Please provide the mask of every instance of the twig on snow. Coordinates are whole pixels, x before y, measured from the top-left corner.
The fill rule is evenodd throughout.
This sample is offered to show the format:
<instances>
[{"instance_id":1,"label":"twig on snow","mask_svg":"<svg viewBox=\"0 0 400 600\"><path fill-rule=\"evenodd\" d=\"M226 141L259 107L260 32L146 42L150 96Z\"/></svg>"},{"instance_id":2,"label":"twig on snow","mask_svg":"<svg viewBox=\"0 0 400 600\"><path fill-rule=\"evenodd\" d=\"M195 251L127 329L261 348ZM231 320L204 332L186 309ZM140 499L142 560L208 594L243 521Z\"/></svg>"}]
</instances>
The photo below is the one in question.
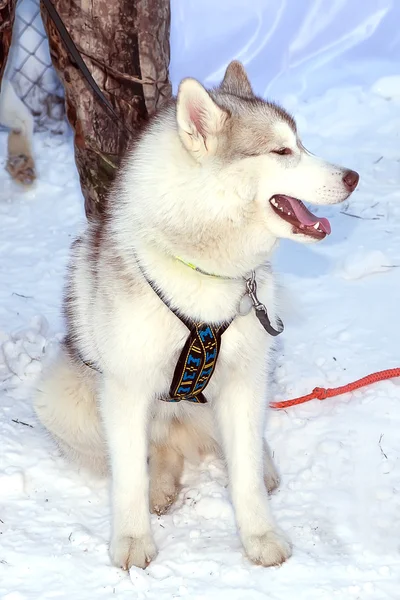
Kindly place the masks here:
<instances>
[{"instance_id":1,"label":"twig on snow","mask_svg":"<svg viewBox=\"0 0 400 600\"><path fill-rule=\"evenodd\" d=\"M29 296L15 292L12 292L12 295L20 297L26 299L33 299L33 296Z\"/></svg>"},{"instance_id":2,"label":"twig on snow","mask_svg":"<svg viewBox=\"0 0 400 600\"><path fill-rule=\"evenodd\" d=\"M34 428L34 426L30 424L23 422L17 419L12 419L12 423L13 422L17 424L19 424L32 428Z\"/></svg>"},{"instance_id":3,"label":"twig on snow","mask_svg":"<svg viewBox=\"0 0 400 600\"><path fill-rule=\"evenodd\" d=\"M378 220L381 218L377 217L364 217L343 211L339 211L341 212L341 214L351 217L363 220Z\"/></svg>"},{"instance_id":4,"label":"twig on snow","mask_svg":"<svg viewBox=\"0 0 400 600\"><path fill-rule=\"evenodd\" d=\"M384 459L388 459L388 457L384 451L383 451L382 447L381 442L383 438L384 434L381 434L379 440L378 444L380 448L382 455L386 458Z\"/></svg>"}]
</instances>

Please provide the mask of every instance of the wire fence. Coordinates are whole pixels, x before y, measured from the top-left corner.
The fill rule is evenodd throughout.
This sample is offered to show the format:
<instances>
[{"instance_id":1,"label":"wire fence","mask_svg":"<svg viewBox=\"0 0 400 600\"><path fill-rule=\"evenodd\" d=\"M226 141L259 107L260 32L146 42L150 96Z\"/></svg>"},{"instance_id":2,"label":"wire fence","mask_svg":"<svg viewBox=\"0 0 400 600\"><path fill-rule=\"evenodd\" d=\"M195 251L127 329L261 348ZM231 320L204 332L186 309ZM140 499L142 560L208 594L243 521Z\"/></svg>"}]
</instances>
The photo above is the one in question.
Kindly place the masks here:
<instances>
[{"instance_id":1,"label":"wire fence","mask_svg":"<svg viewBox=\"0 0 400 600\"><path fill-rule=\"evenodd\" d=\"M7 67L7 76L11 80L18 95L31 111L35 117L37 129L49 129L57 134L63 132L65 127L63 89L51 63L47 37L44 28L40 12L39 0L19 0L13 32L13 42Z\"/></svg>"}]
</instances>

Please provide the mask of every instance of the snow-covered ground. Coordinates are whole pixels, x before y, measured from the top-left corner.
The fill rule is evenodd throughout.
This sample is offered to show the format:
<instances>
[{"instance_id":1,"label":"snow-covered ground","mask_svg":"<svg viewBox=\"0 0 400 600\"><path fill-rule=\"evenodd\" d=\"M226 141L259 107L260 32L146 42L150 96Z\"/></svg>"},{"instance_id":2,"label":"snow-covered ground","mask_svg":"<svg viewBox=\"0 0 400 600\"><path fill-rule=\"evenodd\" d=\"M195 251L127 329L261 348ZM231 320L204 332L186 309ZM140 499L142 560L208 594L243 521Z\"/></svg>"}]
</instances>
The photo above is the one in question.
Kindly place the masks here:
<instances>
[{"instance_id":1,"label":"snow-covered ground","mask_svg":"<svg viewBox=\"0 0 400 600\"><path fill-rule=\"evenodd\" d=\"M277 519L294 543L293 557L280 568L265 569L250 564L243 555L236 531L222 463L211 459L198 468L188 467L179 501L169 515L151 519L160 554L147 570L132 569L129 575L111 566L106 549L109 535L109 503L106 483L74 470L57 452L33 417L30 386L40 369L43 355L51 351L63 331L60 309L61 291L69 244L84 220L80 190L74 166L71 139L36 135L39 179L36 189L22 194L0 168L0 534L0 599L11 600L66 598L76 600L126 598L164 600L187 598L195 600L379 600L400 598L400 380L387 381L344 396L272 413L266 432L282 475L282 485L271 501ZM373 90L349 89L329 91L325 96L300 104L288 98L307 148L361 172L361 184L348 204L318 211L331 219L333 234L318 246L306 247L283 241L274 262L287 288L291 301L270 399L283 399L309 392L314 386L337 386L376 370L400 366L399 346L400 334L400 113L399 82L393 79L374 86ZM5 164L5 134L0 137L0 157Z\"/></svg>"}]
</instances>

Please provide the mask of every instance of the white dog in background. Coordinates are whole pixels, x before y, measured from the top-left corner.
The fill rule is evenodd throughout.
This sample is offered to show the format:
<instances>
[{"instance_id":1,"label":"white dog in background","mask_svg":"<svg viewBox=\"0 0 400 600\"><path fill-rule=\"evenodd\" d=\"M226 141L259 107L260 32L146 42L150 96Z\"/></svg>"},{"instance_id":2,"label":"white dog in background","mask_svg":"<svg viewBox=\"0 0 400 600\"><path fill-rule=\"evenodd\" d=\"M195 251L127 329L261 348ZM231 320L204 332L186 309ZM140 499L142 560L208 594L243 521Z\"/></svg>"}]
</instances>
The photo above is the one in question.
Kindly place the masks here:
<instances>
[{"instance_id":1,"label":"white dog in background","mask_svg":"<svg viewBox=\"0 0 400 600\"><path fill-rule=\"evenodd\" d=\"M269 506L268 494L279 482L264 436L268 404L268 359L274 338L261 326L250 301L246 307L249 279L254 272L260 301L266 307L273 327L278 328L278 309L269 259L279 237L310 244L330 234L329 220L314 216L301 201L319 205L341 203L355 190L359 179L356 172L324 162L308 152L299 140L294 120L281 108L255 96L242 64L231 62L220 86L208 92L196 79L183 79L176 100L156 116L125 160L110 196L106 214L100 220L91 222L73 245L65 298L67 336L58 358L45 372L35 400L35 412L66 454L82 465L111 473L112 522L111 557L115 565L144 567L157 555L150 526L150 510L161 513L168 509L178 493L184 458L192 459L207 451L219 452L226 460L237 524L245 552L252 561L267 566L280 564L290 556L291 548L285 534L277 527ZM167 304L191 321L215 324L232 321L222 337L220 354L205 394L208 403L166 402L174 370L189 331Z\"/></svg>"},{"instance_id":2,"label":"white dog in background","mask_svg":"<svg viewBox=\"0 0 400 600\"><path fill-rule=\"evenodd\" d=\"M15 181L25 186L31 185L36 178L35 165L32 148L34 121L32 114L18 96L11 82L8 78L4 77L1 84L0 93L0 124L6 127L10 130L8 136L8 153L6 169Z\"/></svg>"}]
</instances>

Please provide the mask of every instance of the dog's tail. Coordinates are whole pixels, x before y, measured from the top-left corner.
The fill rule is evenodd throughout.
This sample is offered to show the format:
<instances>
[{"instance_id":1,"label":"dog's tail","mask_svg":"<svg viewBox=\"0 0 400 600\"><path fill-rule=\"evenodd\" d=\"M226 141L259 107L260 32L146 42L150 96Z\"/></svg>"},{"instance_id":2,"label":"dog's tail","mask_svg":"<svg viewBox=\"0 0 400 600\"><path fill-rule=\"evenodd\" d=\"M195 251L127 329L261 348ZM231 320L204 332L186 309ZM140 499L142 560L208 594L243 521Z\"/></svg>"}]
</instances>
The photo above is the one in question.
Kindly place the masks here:
<instances>
[{"instance_id":1,"label":"dog's tail","mask_svg":"<svg viewBox=\"0 0 400 600\"><path fill-rule=\"evenodd\" d=\"M102 474L107 473L107 463L104 437L97 407L96 396L96 373L84 365L80 366L68 356L64 349L61 349L57 359L45 369L34 398L34 408L37 416L40 421L56 441L63 454L79 465L87 467L96 472Z\"/></svg>"},{"instance_id":2,"label":"dog's tail","mask_svg":"<svg viewBox=\"0 0 400 600\"><path fill-rule=\"evenodd\" d=\"M24 185L31 185L36 178L35 167L32 148L32 144L34 125L33 115L20 99L17 95L10 81L6 79L2 83L0 95L0 123L10 129L8 140L8 151L7 170L16 181Z\"/></svg>"}]
</instances>

